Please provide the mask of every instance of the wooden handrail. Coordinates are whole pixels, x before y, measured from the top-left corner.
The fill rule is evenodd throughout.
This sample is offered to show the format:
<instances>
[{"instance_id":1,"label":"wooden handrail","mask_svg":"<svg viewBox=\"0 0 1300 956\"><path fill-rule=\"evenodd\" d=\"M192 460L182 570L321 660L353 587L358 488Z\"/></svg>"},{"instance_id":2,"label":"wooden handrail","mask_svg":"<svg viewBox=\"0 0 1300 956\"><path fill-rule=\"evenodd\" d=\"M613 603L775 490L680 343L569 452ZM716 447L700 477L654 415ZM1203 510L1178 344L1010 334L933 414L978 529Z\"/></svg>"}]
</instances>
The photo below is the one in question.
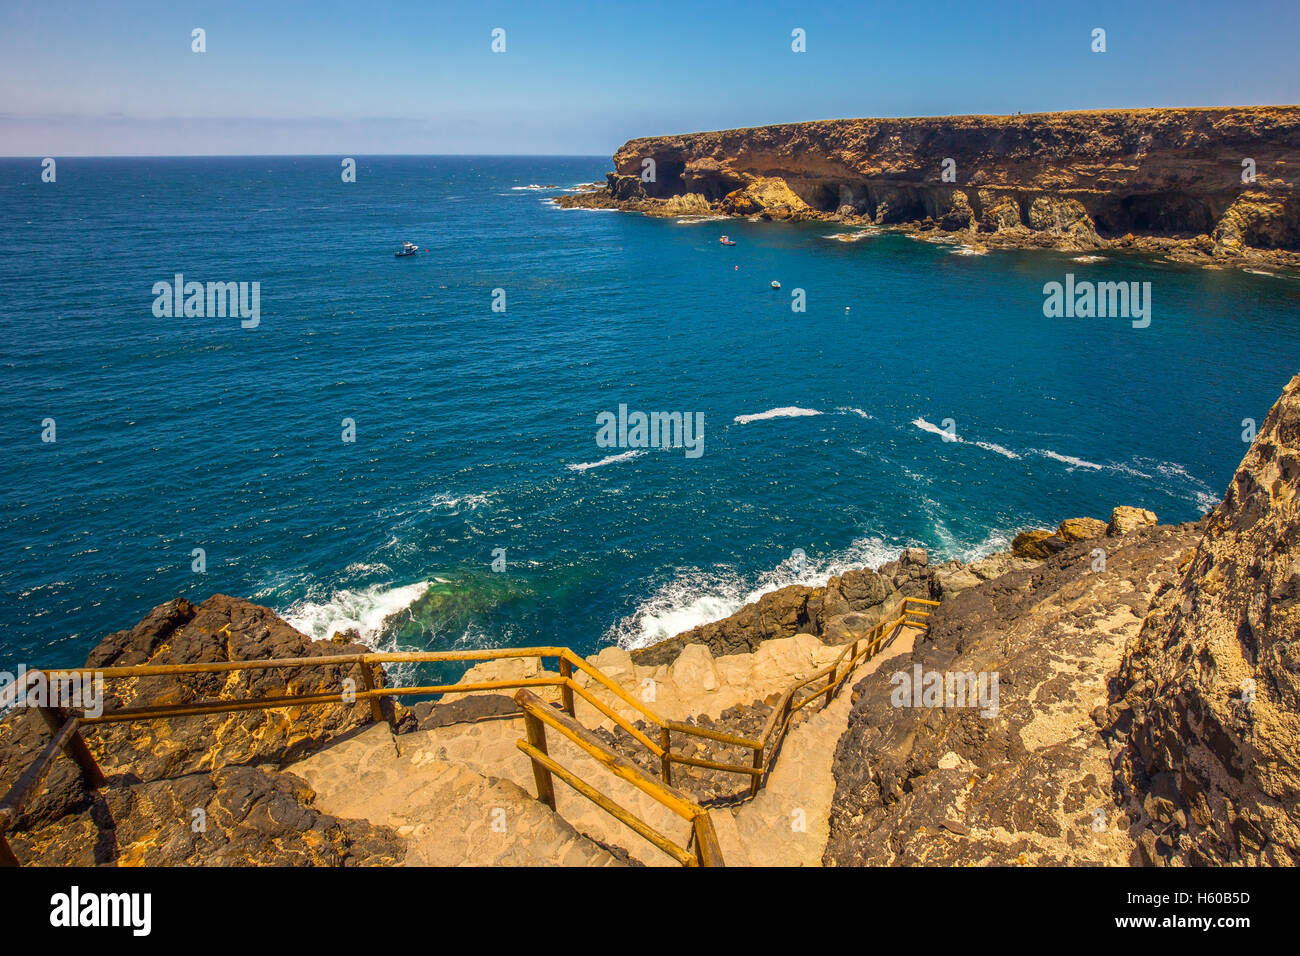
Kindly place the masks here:
<instances>
[{"instance_id":1,"label":"wooden handrail","mask_svg":"<svg viewBox=\"0 0 1300 956\"><path fill-rule=\"evenodd\" d=\"M110 679L359 664L365 690L347 693L292 695L235 700L209 699L189 703L116 709L96 716L76 715L62 725L46 714L54 739L0 802L0 865L16 861L3 837L32 789L41 781L60 748L77 760L89 785L102 786L103 778L78 730L79 726L133 720L147 720L288 707L319 706L369 702L373 719L382 719L382 698L516 689L515 700L529 688L551 686L559 688L563 709L573 720L575 693L631 736L661 762L662 785L671 789L671 764L676 763L751 776L750 796L756 795L770 771L793 714L823 696L828 703L859 663L888 645L901 627L928 628L928 621L911 621L908 614L928 618L930 613L911 609L909 603L938 606L938 601L908 597L902 600L900 616L879 623L865 636L853 640L830 665L786 689L757 739L664 719L581 656L567 647L548 647L416 652L383 652L291 658L162 665L130 665L110 667L33 668L26 673L53 676L81 674ZM433 663L523 658L557 658L559 676L400 687L376 687L372 666L389 663ZM703 738L754 751L752 765L742 766L687 757L671 751L672 732ZM581 671L660 730L658 743L575 680L575 671ZM797 691L824 677L828 685L800 700L794 699ZM607 753L609 749L593 737L593 745Z\"/></svg>"},{"instance_id":2,"label":"wooden handrail","mask_svg":"<svg viewBox=\"0 0 1300 956\"><path fill-rule=\"evenodd\" d=\"M722 855L707 811L680 791L651 777L630 760L607 747L586 727L565 714L557 712L526 689L521 689L513 697L525 715L528 739L517 741L517 747L532 759L539 800L556 810L555 798L549 775L554 774L578 792L684 865L723 866ZM554 760L545 747L545 726L554 729L600 763L608 770L650 796L677 815L690 822L697 847L695 856L676 844Z\"/></svg>"}]
</instances>

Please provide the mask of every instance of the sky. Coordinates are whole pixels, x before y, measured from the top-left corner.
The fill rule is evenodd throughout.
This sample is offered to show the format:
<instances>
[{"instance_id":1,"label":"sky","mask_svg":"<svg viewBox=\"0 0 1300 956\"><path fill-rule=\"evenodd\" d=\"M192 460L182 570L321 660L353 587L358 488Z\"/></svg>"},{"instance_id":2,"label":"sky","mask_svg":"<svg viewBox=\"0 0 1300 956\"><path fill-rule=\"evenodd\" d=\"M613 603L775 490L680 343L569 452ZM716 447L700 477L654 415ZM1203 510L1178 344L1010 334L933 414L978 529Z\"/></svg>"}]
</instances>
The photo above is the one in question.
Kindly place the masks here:
<instances>
[{"instance_id":1,"label":"sky","mask_svg":"<svg viewBox=\"0 0 1300 956\"><path fill-rule=\"evenodd\" d=\"M1300 0L1105 2L1034 0L870 2L719 2L534 0L524 3L347 0L99 3L0 0L0 156L342 154L512 154L607 155L633 137L843 117L984 114L1147 106L1279 105L1300 103ZM193 29L205 30L206 53L191 51ZM1091 51L1095 28L1105 29L1106 52ZM492 31L505 30L505 52L492 52ZM804 30L806 52L791 50L794 29Z\"/></svg>"}]
</instances>

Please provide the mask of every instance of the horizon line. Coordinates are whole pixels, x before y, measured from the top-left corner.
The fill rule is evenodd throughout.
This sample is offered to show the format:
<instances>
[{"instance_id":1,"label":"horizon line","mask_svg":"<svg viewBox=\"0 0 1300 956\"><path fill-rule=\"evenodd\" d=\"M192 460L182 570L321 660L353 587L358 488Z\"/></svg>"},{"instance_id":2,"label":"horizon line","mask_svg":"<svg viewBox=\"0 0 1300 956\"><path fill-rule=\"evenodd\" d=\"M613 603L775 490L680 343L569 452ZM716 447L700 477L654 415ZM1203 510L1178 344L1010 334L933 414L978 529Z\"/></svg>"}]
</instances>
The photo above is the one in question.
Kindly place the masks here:
<instances>
[{"instance_id":1,"label":"horizon line","mask_svg":"<svg viewBox=\"0 0 1300 956\"><path fill-rule=\"evenodd\" d=\"M19 155L13 154L0 155L0 160L40 160L51 157L60 157L72 159L175 159L256 158L332 158L341 157L384 158L395 157L444 158L612 158L612 154L558 153L361 153L330 152L326 153L205 153L193 154L171 153L120 153L98 154L64 153Z\"/></svg>"}]
</instances>

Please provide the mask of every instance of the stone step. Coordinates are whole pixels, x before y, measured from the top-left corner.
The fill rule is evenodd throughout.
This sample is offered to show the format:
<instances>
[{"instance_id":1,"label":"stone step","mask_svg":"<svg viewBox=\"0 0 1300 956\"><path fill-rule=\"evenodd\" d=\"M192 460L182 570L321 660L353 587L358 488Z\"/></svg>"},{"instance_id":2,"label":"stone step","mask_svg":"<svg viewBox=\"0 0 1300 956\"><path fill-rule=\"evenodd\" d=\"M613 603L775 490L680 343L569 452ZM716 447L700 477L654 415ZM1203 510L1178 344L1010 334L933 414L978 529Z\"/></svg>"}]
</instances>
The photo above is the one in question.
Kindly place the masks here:
<instances>
[{"instance_id":1,"label":"stone step","mask_svg":"<svg viewBox=\"0 0 1300 956\"><path fill-rule=\"evenodd\" d=\"M622 865L612 853L596 844L514 782L478 772L463 763L442 760L420 748L400 749L387 725L375 723L286 769L306 780L316 793L316 807L339 817L363 819L394 828L407 842L406 864L442 866L537 865L593 866Z\"/></svg>"},{"instance_id":2,"label":"stone step","mask_svg":"<svg viewBox=\"0 0 1300 956\"><path fill-rule=\"evenodd\" d=\"M820 866L829 835L829 819L835 784L832 768L835 749L846 728L852 707L850 686L875 672L889 673L888 662L910 653L919 631L906 628L882 654L860 665L830 705L813 712L805 722L790 729L776 764L763 789L754 799L728 811L715 811L714 816L728 812L734 819L734 827L721 827L715 819L724 860L736 857L756 866Z\"/></svg>"},{"instance_id":3,"label":"stone step","mask_svg":"<svg viewBox=\"0 0 1300 956\"><path fill-rule=\"evenodd\" d=\"M408 862L438 865L612 865L625 861L654 866L675 866L676 861L558 779L553 780L558 814L536 800L532 762L515 746L525 733L520 716L448 724L394 736L386 724L369 726L289 768L317 791L317 805L326 812L392 826L409 842ZM852 707L848 687L824 710L809 709L791 729L763 792L737 807L715 807L711 812L726 865L820 865L828 834L830 805L834 790L832 758ZM549 753L558 763L680 846L690 847L691 825L653 798L614 774L553 730L547 736ZM850 683L880 669L888 660L911 651L917 632L906 630L883 655L858 667ZM591 708L578 708L588 726L599 726L604 719ZM732 703L739 720L759 714Z\"/></svg>"}]
</instances>

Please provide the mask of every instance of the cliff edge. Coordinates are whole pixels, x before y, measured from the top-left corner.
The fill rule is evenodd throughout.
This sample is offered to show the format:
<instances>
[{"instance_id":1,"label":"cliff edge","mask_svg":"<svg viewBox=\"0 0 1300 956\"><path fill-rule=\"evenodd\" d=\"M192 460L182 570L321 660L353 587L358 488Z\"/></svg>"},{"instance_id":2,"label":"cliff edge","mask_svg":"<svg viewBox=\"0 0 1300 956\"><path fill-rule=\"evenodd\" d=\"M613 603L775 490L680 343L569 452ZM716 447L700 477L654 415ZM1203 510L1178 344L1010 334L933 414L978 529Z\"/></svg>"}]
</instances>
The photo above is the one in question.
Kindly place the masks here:
<instances>
[{"instance_id":1,"label":"cliff edge","mask_svg":"<svg viewBox=\"0 0 1300 956\"><path fill-rule=\"evenodd\" d=\"M1016 115L832 120L629 140L614 155L615 168L602 188L556 200L560 206L598 206L670 216L717 213L780 220L814 219L880 225L966 237L985 245L1050 247L1076 251L1131 248L1158 251L1180 260L1242 264L1261 261L1300 267L1300 204L1297 200L1297 173L1300 169L1300 106L1109 110Z\"/></svg>"}]
</instances>

